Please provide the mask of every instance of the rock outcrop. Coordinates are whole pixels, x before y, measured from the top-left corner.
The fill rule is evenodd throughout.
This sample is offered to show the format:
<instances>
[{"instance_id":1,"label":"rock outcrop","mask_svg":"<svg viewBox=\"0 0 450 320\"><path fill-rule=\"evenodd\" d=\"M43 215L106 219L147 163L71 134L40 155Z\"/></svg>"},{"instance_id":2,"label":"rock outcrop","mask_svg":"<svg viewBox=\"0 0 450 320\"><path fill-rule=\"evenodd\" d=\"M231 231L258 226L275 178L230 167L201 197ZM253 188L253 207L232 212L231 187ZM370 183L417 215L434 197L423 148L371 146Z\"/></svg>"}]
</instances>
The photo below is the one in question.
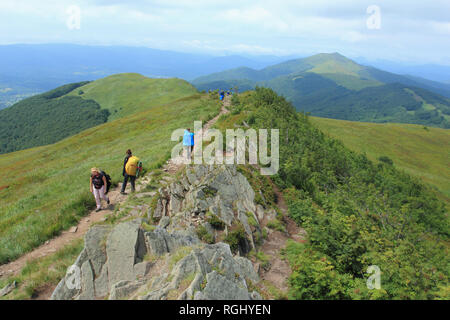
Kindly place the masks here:
<instances>
[{"instance_id":1,"label":"rock outcrop","mask_svg":"<svg viewBox=\"0 0 450 320\"><path fill-rule=\"evenodd\" d=\"M245 177L237 171L235 166L207 166L201 165L189 167L179 179L165 179L165 185L155 193L136 198L149 200L157 205L147 205L149 211L137 218L135 214L129 214L129 218L115 225L94 225L85 236L85 246L65 278L61 280L50 298L57 300L80 299L133 299L144 300L169 299L261 299L260 295L251 288L259 281L259 277L250 261L240 255L249 251L261 237L259 221L264 215L263 208L255 206L254 199L255 194ZM234 256L229 244L221 242L238 225L245 231L245 241L239 243ZM198 229L201 225L218 243L209 244L199 239ZM217 230L207 221L212 218L224 225L224 231Z\"/></svg>"}]
</instances>

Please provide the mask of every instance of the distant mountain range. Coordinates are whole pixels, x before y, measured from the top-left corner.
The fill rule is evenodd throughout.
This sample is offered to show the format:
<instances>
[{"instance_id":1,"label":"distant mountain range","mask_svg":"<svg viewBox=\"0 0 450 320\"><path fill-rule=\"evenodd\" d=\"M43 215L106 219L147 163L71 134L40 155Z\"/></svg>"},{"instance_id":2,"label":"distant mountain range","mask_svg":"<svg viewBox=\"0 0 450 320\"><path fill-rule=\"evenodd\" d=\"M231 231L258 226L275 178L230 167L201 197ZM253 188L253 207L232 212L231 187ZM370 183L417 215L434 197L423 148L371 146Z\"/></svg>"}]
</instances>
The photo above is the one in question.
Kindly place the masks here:
<instances>
[{"instance_id":1,"label":"distant mountain range","mask_svg":"<svg viewBox=\"0 0 450 320\"><path fill-rule=\"evenodd\" d=\"M246 57L235 55L217 57L207 55L183 53L140 47L104 46L88 46L65 44L45 44L41 45L8 45L0 46L0 109L9 106L22 99L34 94L44 92L69 83L95 80L118 73L139 73L145 76L156 78L176 77L187 80L191 80L199 76L245 65L254 68L260 68L283 61L284 58L269 56L250 56Z\"/></svg>"},{"instance_id":2,"label":"distant mountain range","mask_svg":"<svg viewBox=\"0 0 450 320\"><path fill-rule=\"evenodd\" d=\"M192 83L200 90L228 89L237 87L240 92L252 89L257 86L268 86L291 101L299 111L306 111L316 116L355 121L412 123L446 128L450 128L450 85L421 78L399 75L371 67L361 65L337 53L331 54L319 54L307 58L292 60L274 65L258 70L246 67L232 69L197 78Z\"/></svg>"}]
</instances>

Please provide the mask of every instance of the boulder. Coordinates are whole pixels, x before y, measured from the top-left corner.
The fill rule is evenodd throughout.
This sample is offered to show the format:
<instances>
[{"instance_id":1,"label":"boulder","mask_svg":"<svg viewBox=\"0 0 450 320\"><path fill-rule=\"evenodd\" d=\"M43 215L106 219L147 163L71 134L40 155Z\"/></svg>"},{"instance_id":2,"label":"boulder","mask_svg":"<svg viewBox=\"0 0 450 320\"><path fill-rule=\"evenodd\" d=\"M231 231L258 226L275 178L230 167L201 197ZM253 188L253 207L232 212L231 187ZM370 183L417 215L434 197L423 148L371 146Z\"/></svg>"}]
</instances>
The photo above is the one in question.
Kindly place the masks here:
<instances>
[{"instance_id":1,"label":"boulder","mask_svg":"<svg viewBox=\"0 0 450 320\"><path fill-rule=\"evenodd\" d=\"M136 220L124 222L117 225L111 232L108 237L106 245L108 276L108 278L110 285L123 280L135 280L134 265L137 263L142 262L143 258L147 251L143 231L140 227L142 220L137 218Z\"/></svg>"},{"instance_id":2,"label":"boulder","mask_svg":"<svg viewBox=\"0 0 450 320\"><path fill-rule=\"evenodd\" d=\"M221 275L215 271L213 271L207 275L207 283L205 288L202 292L201 299L212 300L249 300L250 296L246 288L242 286L240 286L236 283Z\"/></svg>"}]
</instances>

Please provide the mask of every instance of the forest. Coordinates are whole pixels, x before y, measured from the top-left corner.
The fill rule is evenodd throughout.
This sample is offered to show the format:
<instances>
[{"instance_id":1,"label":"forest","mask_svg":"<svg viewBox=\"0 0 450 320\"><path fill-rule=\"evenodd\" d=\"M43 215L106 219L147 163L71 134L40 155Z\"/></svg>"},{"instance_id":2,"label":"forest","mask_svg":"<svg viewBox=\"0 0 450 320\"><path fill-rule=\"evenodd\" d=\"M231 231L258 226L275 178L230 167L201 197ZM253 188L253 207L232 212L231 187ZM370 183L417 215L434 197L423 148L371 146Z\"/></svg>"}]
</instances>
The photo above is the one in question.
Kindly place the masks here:
<instances>
[{"instance_id":1,"label":"forest","mask_svg":"<svg viewBox=\"0 0 450 320\"><path fill-rule=\"evenodd\" d=\"M25 99L6 109L0 110L0 154L7 153L33 147L51 144L60 140L107 121L109 115L109 111L101 108L99 104L93 100L86 100L79 96L64 96L68 93L88 83L87 81L63 86L48 92Z\"/></svg>"}]
</instances>

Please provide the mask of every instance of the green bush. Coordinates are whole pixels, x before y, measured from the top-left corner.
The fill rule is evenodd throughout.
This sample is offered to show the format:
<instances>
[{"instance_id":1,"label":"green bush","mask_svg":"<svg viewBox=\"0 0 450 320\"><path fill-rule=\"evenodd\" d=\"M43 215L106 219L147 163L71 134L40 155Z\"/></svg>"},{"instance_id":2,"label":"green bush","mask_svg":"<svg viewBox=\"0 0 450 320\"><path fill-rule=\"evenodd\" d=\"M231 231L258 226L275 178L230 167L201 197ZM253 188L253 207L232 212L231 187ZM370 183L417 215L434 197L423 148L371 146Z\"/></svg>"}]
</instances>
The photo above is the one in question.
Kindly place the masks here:
<instances>
[{"instance_id":1,"label":"green bush","mask_svg":"<svg viewBox=\"0 0 450 320\"><path fill-rule=\"evenodd\" d=\"M214 228L219 230L223 230L225 227L225 223L216 215L209 212L206 215L206 221Z\"/></svg>"},{"instance_id":2,"label":"green bush","mask_svg":"<svg viewBox=\"0 0 450 320\"><path fill-rule=\"evenodd\" d=\"M214 238L207 230L205 226L201 225L196 228L196 233L200 240L201 240L207 243L212 244L214 243Z\"/></svg>"},{"instance_id":3,"label":"green bush","mask_svg":"<svg viewBox=\"0 0 450 320\"><path fill-rule=\"evenodd\" d=\"M235 228L234 230L230 231L226 237L225 236L224 242L230 245L230 248L232 252L237 252L241 246L242 247L247 240L247 236L244 227L239 223Z\"/></svg>"},{"instance_id":4,"label":"green bush","mask_svg":"<svg viewBox=\"0 0 450 320\"><path fill-rule=\"evenodd\" d=\"M288 207L289 215L307 231L308 244L298 249L291 247L289 261L294 271L290 279L291 288L290 297L296 299L441 299L447 295L444 288L449 286L448 260L449 220L444 203L438 200L432 190L420 181L397 169L384 157L381 164L370 162L366 156L349 151L342 143L323 134L310 123L307 114L297 113L290 103L267 88L258 88L253 92L241 97L241 102L248 116L254 116L253 128L278 128L280 133L280 169L272 179L283 191ZM371 265L377 265L381 270L382 289L378 290L368 290L365 283L367 277L366 270ZM281 230L283 226L279 220L269 222L268 227ZM253 175L247 175L250 182Z\"/></svg>"}]
</instances>

